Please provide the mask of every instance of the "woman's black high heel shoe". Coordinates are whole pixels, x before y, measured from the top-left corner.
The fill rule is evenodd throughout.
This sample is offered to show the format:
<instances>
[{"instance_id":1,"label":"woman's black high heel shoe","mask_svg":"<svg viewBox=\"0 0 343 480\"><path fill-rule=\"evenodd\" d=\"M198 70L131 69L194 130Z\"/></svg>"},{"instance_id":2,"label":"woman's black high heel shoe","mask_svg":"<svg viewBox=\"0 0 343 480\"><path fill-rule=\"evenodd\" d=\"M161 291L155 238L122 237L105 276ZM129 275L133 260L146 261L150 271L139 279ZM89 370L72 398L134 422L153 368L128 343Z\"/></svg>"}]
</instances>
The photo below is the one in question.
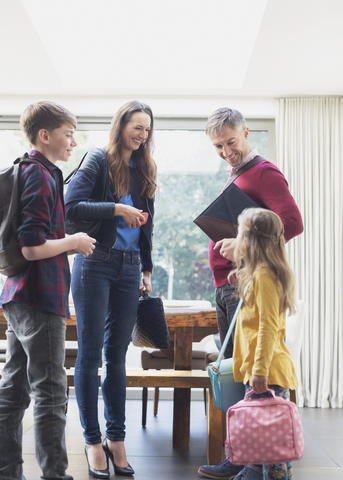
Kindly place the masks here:
<instances>
[{"instance_id":1,"label":"woman's black high heel shoe","mask_svg":"<svg viewBox=\"0 0 343 480\"><path fill-rule=\"evenodd\" d=\"M128 467L120 467L115 464L113 456L107 444L107 439L105 438L102 443L103 449L106 456L108 463L108 459L110 459L113 465L114 471L116 475L120 475L125 476L134 474L134 470L132 468L128 463Z\"/></svg>"},{"instance_id":2,"label":"woman's black high heel shoe","mask_svg":"<svg viewBox=\"0 0 343 480\"><path fill-rule=\"evenodd\" d=\"M90 476L94 478L101 479L108 479L110 476L109 469L107 468L103 470L97 470L90 466L88 456L88 448L86 444L85 447L85 453L88 465L89 473Z\"/></svg>"}]
</instances>

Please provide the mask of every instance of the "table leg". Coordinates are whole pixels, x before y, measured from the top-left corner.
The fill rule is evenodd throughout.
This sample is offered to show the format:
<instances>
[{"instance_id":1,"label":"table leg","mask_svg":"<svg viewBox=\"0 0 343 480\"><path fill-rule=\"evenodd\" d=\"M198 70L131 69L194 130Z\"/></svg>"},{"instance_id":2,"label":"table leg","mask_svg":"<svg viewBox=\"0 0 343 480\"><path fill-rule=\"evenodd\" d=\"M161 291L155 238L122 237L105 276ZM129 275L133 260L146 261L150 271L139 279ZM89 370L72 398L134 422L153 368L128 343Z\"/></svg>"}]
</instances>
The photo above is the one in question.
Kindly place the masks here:
<instances>
[{"instance_id":1,"label":"table leg","mask_svg":"<svg viewBox=\"0 0 343 480\"><path fill-rule=\"evenodd\" d=\"M184 388L175 388L174 393L173 431L173 448L189 448L190 444L190 412L191 390ZM192 354L193 327L180 327L175 330L174 345L174 366L175 370L191 370Z\"/></svg>"},{"instance_id":2,"label":"table leg","mask_svg":"<svg viewBox=\"0 0 343 480\"><path fill-rule=\"evenodd\" d=\"M222 411L221 410L222 416L222 445L224 445L227 437L227 427L226 412Z\"/></svg>"},{"instance_id":3,"label":"table leg","mask_svg":"<svg viewBox=\"0 0 343 480\"><path fill-rule=\"evenodd\" d=\"M190 448L190 409L191 393L191 389L185 388L174 388L174 401L173 424L173 448Z\"/></svg>"},{"instance_id":4,"label":"table leg","mask_svg":"<svg viewBox=\"0 0 343 480\"><path fill-rule=\"evenodd\" d=\"M192 364L192 351L193 331L193 327L180 327L175 330L174 343L174 370L191 370Z\"/></svg>"},{"instance_id":5,"label":"table leg","mask_svg":"<svg viewBox=\"0 0 343 480\"><path fill-rule=\"evenodd\" d=\"M207 448L207 461L209 465L214 465L219 464L222 460L223 455L222 432L222 416L223 412L215 407L212 392L212 388L209 388L209 396L208 419L208 425Z\"/></svg>"}]
</instances>

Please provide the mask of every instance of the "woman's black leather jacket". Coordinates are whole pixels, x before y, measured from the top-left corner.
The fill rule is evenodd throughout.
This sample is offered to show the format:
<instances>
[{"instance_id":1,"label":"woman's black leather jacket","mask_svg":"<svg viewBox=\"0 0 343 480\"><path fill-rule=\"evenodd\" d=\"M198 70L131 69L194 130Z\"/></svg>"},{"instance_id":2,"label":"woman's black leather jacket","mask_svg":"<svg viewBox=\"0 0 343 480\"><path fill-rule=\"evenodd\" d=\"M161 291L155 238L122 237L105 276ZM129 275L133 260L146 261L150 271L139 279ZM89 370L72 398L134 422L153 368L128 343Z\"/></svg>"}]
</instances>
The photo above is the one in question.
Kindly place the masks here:
<instances>
[{"instance_id":1,"label":"woman's black leather jacket","mask_svg":"<svg viewBox=\"0 0 343 480\"><path fill-rule=\"evenodd\" d=\"M118 203L118 199L113 193L113 185L108 176L105 149L97 148L89 152L78 171L72 179L68 187L65 197L66 213L66 217L71 220L83 220L88 221L102 219L102 224L96 237L96 240L109 248L115 248L115 244L117 239L117 218L114 216L116 203ZM142 271L152 271L153 266L151 257L152 245L152 238L154 207L154 199L149 199L141 197L139 191L140 191L139 178L135 167L130 167L131 185L131 189L130 193L133 201L134 207L149 213L148 222L140 227L140 235L139 242L142 267ZM105 181L107 185L106 202L101 201Z\"/></svg>"}]
</instances>

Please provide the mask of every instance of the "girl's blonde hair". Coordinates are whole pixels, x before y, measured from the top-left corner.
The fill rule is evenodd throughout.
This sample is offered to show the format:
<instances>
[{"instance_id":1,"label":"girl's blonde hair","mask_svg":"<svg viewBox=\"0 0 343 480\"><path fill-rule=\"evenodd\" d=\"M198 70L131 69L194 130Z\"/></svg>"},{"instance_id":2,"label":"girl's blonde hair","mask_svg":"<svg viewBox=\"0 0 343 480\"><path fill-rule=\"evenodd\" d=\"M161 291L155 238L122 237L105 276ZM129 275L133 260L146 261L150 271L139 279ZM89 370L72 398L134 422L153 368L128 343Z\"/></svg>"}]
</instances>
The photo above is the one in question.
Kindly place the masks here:
<instances>
[{"instance_id":1,"label":"girl's blonde hair","mask_svg":"<svg viewBox=\"0 0 343 480\"><path fill-rule=\"evenodd\" d=\"M138 174L140 180L141 196L147 198L152 198L157 187L156 180L156 165L151 156L153 131L153 127L154 121L152 112L149 106L143 103L136 101L130 101L122 106L113 118L111 126L109 143L106 148L108 167L109 174L114 186L115 193L119 198L123 198L130 190L130 173L122 158L122 140L121 131L130 121L134 113L141 112L148 114L151 120L151 127L146 141L139 146L138 150L132 152L132 159L136 160L136 166Z\"/></svg>"},{"instance_id":2,"label":"girl's blonde hair","mask_svg":"<svg viewBox=\"0 0 343 480\"><path fill-rule=\"evenodd\" d=\"M258 208L250 208L245 210L238 216L238 222L239 228L238 232L237 243L234 254L235 260L237 267L230 275L236 274L238 281L238 293L242 297L245 287L256 271L263 266L269 268L274 274L276 278L279 291L280 303L280 314L289 309L290 314L295 313L295 300L294 293L295 283L294 276L287 259L285 247L284 228L280 218L277 214L269 210Z\"/></svg>"}]
</instances>

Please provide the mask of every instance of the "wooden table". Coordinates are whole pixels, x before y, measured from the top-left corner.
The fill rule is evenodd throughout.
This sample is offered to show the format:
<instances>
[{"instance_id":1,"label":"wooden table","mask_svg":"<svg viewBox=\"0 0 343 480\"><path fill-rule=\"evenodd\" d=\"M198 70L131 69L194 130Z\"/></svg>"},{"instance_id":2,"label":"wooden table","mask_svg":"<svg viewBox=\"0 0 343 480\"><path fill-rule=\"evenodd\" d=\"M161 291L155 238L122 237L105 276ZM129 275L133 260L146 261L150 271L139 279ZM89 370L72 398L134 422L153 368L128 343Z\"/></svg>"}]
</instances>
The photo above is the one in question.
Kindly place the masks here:
<instances>
[{"instance_id":1,"label":"wooden table","mask_svg":"<svg viewBox=\"0 0 343 480\"><path fill-rule=\"evenodd\" d=\"M165 311L171 339L171 344L169 348L163 351L174 363L174 370L191 370L192 354L192 341L199 341L206 336L218 332L217 326L215 309L203 310L192 308L165 308ZM187 388L174 388L173 438L173 448L189 448L190 444L190 411L191 391ZM66 319L67 327L66 340L77 340L75 316L70 319ZM0 338L5 338L6 322L1 309L0 312Z\"/></svg>"},{"instance_id":2,"label":"wooden table","mask_svg":"<svg viewBox=\"0 0 343 480\"><path fill-rule=\"evenodd\" d=\"M168 349L163 351L174 363L174 370L191 370L192 356L192 341L199 341L206 336L218 332L215 309L207 310L201 310L188 308L183 310L177 309L165 309L166 316L171 339L171 345ZM183 388L174 388L173 421L173 448L189 448L190 444L190 412L191 390Z\"/></svg>"}]
</instances>

